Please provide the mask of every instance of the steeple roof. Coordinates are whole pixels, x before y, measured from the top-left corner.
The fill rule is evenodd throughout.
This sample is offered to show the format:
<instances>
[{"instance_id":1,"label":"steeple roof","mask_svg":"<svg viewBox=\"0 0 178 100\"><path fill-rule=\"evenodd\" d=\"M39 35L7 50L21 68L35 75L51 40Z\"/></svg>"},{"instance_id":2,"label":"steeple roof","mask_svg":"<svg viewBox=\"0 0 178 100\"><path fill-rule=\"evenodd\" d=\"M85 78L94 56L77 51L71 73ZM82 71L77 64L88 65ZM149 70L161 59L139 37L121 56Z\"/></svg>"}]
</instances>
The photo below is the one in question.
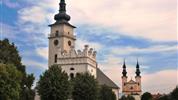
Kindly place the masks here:
<instances>
[{"instance_id":1,"label":"steeple roof","mask_svg":"<svg viewBox=\"0 0 178 100\"><path fill-rule=\"evenodd\" d=\"M59 21L60 22L61 21L68 22L70 20L70 16L67 14L66 13L66 5L65 0L61 0L59 4L60 8L59 6L59 13L55 15L54 19L58 22Z\"/></svg>"},{"instance_id":2,"label":"steeple roof","mask_svg":"<svg viewBox=\"0 0 178 100\"><path fill-rule=\"evenodd\" d=\"M127 77L127 74L125 61L124 59L123 70L123 72L122 73L124 77Z\"/></svg>"},{"instance_id":3,"label":"steeple roof","mask_svg":"<svg viewBox=\"0 0 178 100\"><path fill-rule=\"evenodd\" d=\"M136 76L140 76L140 72L141 73L139 68L140 68L138 60L137 61L136 70L135 74L136 72Z\"/></svg>"},{"instance_id":4,"label":"steeple roof","mask_svg":"<svg viewBox=\"0 0 178 100\"><path fill-rule=\"evenodd\" d=\"M65 0L60 0L59 6L59 10L58 14L55 15L54 18L56 21L54 24L48 26L51 26L61 24L65 24L70 26L74 28L76 28L76 27L72 25L67 21L70 21L71 17L66 13L66 5Z\"/></svg>"}]
</instances>

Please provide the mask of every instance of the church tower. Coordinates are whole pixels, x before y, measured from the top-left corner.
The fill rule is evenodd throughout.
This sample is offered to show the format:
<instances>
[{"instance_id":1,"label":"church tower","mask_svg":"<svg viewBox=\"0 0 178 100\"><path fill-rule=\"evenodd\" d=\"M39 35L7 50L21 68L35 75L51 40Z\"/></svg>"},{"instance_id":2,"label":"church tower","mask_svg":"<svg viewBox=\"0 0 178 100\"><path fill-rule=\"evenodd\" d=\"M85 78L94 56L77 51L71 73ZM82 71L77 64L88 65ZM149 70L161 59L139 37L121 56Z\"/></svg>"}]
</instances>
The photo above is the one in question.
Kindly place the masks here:
<instances>
[{"instance_id":1,"label":"church tower","mask_svg":"<svg viewBox=\"0 0 178 100\"><path fill-rule=\"evenodd\" d=\"M135 74L136 72L135 80L131 79L128 81L127 78L127 74L125 60L123 65L122 80L122 93L127 96L127 95L131 95L135 97L140 97L141 95L141 77L140 73L141 73L139 68L140 68L138 61L137 59L136 70Z\"/></svg>"},{"instance_id":2,"label":"church tower","mask_svg":"<svg viewBox=\"0 0 178 100\"><path fill-rule=\"evenodd\" d=\"M62 70L66 72L70 78L76 77L75 76L76 74L81 73L89 72L92 75L96 77L97 75L96 71L97 71L96 52L93 48L89 48L89 46L87 45L85 45L83 50L75 50L75 44L76 38L74 34L74 29L77 28L69 23L70 19L70 17L66 12L66 5L65 0L60 0L59 6L59 13L54 16L55 22L54 24L49 25L51 29L51 32L49 36L49 58L48 63L49 67L52 65L56 64L60 66L62 69Z\"/></svg>"},{"instance_id":3,"label":"church tower","mask_svg":"<svg viewBox=\"0 0 178 100\"><path fill-rule=\"evenodd\" d=\"M125 86L127 82L127 74L125 61L124 59L123 69L122 76L122 89L123 93L125 90Z\"/></svg>"},{"instance_id":4,"label":"church tower","mask_svg":"<svg viewBox=\"0 0 178 100\"><path fill-rule=\"evenodd\" d=\"M65 0L61 0L61 2L59 4L60 8L59 6L59 13L54 16L54 18L56 22L53 24L49 25L51 29L51 31L49 35L49 56L48 65L50 66L57 63L58 53L59 50L61 50L61 53L65 53L69 52L71 48L75 46L75 42L76 38L74 35L74 28L76 28L75 26L71 25L68 21L70 20L70 16L66 13L66 5Z\"/></svg>"},{"instance_id":5,"label":"church tower","mask_svg":"<svg viewBox=\"0 0 178 100\"><path fill-rule=\"evenodd\" d=\"M137 90L139 93L140 95L141 93L141 79L140 72L141 74L140 69L140 68L138 60L137 61L136 70L135 74L136 72L135 80L138 84Z\"/></svg>"}]
</instances>

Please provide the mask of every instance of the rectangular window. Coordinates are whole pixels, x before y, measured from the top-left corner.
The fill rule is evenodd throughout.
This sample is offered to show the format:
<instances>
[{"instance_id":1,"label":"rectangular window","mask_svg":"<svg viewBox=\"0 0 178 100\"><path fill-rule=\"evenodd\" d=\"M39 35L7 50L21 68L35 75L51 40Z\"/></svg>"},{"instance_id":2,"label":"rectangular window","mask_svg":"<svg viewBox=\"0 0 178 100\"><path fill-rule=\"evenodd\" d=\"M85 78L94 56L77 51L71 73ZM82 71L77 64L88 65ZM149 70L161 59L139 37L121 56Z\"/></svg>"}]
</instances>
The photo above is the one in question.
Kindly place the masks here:
<instances>
[{"instance_id":1,"label":"rectangular window","mask_svg":"<svg viewBox=\"0 0 178 100\"><path fill-rule=\"evenodd\" d=\"M54 63L57 63L57 53L55 56Z\"/></svg>"}]
</instances>

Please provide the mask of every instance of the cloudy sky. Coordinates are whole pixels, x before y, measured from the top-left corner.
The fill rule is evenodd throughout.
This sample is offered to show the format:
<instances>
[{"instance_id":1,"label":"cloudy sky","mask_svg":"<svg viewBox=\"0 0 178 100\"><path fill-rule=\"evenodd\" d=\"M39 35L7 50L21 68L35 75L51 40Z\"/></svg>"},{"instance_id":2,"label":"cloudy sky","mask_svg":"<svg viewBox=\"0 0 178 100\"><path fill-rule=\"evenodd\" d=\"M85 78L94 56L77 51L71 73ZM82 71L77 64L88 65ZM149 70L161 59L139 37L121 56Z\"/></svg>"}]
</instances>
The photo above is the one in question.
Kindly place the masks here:
<instances>
[{"instance_id":1,"label":"cloudy sky","mask_svg":"<svg viewBox=\"0 0 178 100\"><path fill-rule=\"evenodd\" d=\"M137 59L139 59L142 73L142 82L143 92L148 91L154 93L168 93L177 85L178 81L178 48L176 24L177 11L176 0L93 0L66 0L67 4L67 12L72 18L70 23L76 26L75 34L77 35L76 48L79 49L83 49L83 45L88 44L98 52L97 59L100 69L121 87L121 76L123 60L126 59L128 74L129 79L134 78L135 74L135 68ZM53 17L58 11L58 6L59 0L0 0L0 24L1 28L0 35L0 39L8 38L17 45L19 51L23 61L27 68L27 73L34 73L38 80L39 75L47 69L48 51L48 44L49 24L54 23Z\"/></svg>"}]
</instances>

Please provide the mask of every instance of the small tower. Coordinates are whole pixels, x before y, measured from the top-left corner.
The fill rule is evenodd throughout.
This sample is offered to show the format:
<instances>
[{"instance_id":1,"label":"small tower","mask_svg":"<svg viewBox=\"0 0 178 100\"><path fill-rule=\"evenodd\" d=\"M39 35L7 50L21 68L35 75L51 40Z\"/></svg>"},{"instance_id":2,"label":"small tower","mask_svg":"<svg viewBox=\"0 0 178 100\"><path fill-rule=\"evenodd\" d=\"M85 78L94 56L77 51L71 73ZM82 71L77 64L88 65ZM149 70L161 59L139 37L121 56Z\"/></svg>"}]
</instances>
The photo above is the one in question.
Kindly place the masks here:
<instances>
[{"instance_id":1,"label":"small tower","mask_svg":"<svg viewBox=\"0 0 178 100\"><path fill-rule=\"evenodd\" d=\"M123 65L122 80L122 89L123 93L125 90L125 86L127 82L127 73L126 68L125 59Z\"/></svg>"},{"instance_id":2,"label":"small tower","mask_svg":"<svg viewBox=\"0 0 178 100\"><path fill-rule=\"evenodd\" d=\"M76 28L75 26L71 25L68 21L70 20L70 16L67 14L66 13L66 5L65 0L61 0L59 4L60 8L59 6L59 13L54 16L54 18L56 22L53 24L49 25L50 28L51 26L51 31L49 35L49 56L48 65L50 66L57 63L58 53L59 49L61 52L61 53L65 53L70 51L71 47L71 46L75 46L75 42L76 38L74 35L74 28Z\"/></svg>"},{"instance_id":3,"label":"small tower","mask_svg":"<svg viewBox=\"0 0 178 100\"><path fill-rule=\"evenodd\" d=\"M136 72L135 71L136 74L135 79L138 84L138 86L137 90L139 93L140 95L141 93L141 77L140 73L141 75L139 63L137 59Z\"/></svg>"}]
</instances>

